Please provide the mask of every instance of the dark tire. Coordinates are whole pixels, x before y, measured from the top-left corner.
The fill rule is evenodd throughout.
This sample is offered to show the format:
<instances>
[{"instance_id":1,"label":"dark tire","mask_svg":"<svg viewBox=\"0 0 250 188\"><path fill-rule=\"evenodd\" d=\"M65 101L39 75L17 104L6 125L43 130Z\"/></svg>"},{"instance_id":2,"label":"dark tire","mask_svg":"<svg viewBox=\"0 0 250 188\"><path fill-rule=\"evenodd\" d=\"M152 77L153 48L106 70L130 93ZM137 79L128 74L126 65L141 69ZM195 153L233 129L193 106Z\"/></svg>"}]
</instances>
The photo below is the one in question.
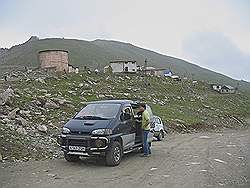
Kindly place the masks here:
<instances>
[{"instance_id":1,"label":"dark tire","mask_svg":"<svg viewBox=\"0 0 250 188\"><path fill-rule=\"evenodd\" d=\"M162 131L161 130L157 138L158 141L162 141L164 138L164 132Z\"/></svg>"},{"instance_id":2,"label":"dark tire","mask_svg":"<svg viewBox=\"0 0 250 188\"><path fill-rule=\"evenodd\" d=\"M140 153L144 153L143 147L142 146L139 150Z\"/></svg>"},{"instance_id":3,"label":"dark tire","mask_svg":"<svg viewBox=\"0 0 250 188\"><path fill-rule=\"evenodd\" d=\"M109 166L115 166L119 165L122 157L122 148L120 142L116 141L115 141L110 147L108 151L106 153L106 164Z\"/></svg>"},{"instance_id":4,"label":"dark tire","mask_svg":"<svg viewBox=\"0 0 250 188\"><path fill-rule=\"evenodd\" d=\"M71 162L75 162L79 160L79 156L75 155L70 155L65 152L64 153L64 157L66 161Z\"/></svg>"}]
</instances>

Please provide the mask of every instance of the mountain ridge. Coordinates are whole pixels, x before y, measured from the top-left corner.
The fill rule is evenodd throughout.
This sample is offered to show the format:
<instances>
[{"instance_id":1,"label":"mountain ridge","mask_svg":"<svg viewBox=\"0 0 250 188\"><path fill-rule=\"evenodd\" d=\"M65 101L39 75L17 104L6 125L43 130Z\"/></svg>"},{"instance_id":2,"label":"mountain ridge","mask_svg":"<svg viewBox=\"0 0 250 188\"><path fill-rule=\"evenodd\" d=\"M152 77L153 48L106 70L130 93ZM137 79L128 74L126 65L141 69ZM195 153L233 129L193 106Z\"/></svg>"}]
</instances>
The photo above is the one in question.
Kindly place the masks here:
<instances>
[{"instance_id":1,"label":"mountain ridge","mask_svg":"<svg viewBox=\"0 0 250 188\"><path fill-rule=\"evenodd\" d=\"M92 41L88 41L77 39L51 38L40 39L33 35L27 42L14 46L0 54L0 67L1 69L0 74L13 70L19 70L26 66L33 68L38 67L39 63L37 58L37 54L40 50L51 49L64 49L69 51L69 55L70 63L75 66L82 67L87 66L91 68L96 68L101 69L113 60L118 60L131 59L136 60L139 65L143 65L146 58L148 59L148 65L158 68L163 68L170 69L175 73L183 77L187 77L191 79L206 81L210 83L227 84L234 86L239 85L240 88L246 90L250 90L250 83L233 79L228 76L210 70L189 62L180 58L170 56L136 46L132 44L118 41L98 39Z\"/></svg>"}]
</instances>

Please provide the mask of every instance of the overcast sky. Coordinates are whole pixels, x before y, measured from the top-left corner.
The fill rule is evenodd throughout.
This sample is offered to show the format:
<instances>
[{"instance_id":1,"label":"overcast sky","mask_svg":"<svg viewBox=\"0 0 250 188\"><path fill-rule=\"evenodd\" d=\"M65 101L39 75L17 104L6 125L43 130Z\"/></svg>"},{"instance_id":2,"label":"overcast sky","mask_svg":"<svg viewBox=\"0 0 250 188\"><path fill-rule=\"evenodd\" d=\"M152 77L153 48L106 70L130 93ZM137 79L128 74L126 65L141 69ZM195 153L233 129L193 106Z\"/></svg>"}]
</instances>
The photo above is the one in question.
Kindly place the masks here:
<instances>
[{"instance_id":1,"label":"overcast sky","mask_svg":"<svg viewBox=\"0 0 250 188\"><path fill-rule=\"evenodd\" d=\"M26 41L31 35L35 35L40 38L55 37L76 38L86 40L93 40L99 38L123 41L127 42L168 55L182 58L191 62L227 75L237 79L242 79L250 81L250 0L41 0L0 0L0 47L8 47Z\"/></svg>"}]
</instances>

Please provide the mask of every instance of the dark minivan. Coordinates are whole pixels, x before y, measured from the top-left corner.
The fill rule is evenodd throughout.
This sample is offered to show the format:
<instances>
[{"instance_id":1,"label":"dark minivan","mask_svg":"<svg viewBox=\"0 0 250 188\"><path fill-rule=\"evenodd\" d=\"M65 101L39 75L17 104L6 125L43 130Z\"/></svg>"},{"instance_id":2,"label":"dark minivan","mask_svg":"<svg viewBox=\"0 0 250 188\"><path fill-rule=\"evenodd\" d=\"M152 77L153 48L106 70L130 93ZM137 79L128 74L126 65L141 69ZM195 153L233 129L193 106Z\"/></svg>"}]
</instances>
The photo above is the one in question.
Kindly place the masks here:
<instances>
[{"instance_id":1,"label":"dark minivan","mask_svg":"<svg viewBox=\"0 0 250 188\"><path fill-rule=\"evenodd\" d=\"M92 156L97 155L105 157L107 166L115 166L119 164L123 155L134 150L142 147L142 135L140 118L133 111L138 108L138 103L128 100L105 100L103 101L97 101L88 103L83 109L64 125L62 133L59 137L59 142L64 154L65 159L70 162L78 160L80 156ZM153 119L153 115L151 109L147 104L147 110ZM151 139L154 136L150 136Z\"/></svg>"}]
</instances>

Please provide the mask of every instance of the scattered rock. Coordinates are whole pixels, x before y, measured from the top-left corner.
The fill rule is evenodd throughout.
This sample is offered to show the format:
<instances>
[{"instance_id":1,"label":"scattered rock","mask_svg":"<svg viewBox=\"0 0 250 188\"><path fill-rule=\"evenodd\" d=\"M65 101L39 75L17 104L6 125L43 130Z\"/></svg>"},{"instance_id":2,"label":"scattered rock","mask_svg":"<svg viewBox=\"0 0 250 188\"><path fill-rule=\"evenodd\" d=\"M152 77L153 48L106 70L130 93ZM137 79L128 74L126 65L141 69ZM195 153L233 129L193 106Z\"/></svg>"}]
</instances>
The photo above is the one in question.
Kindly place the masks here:
<instances>
[{"instance_id":1,"label":"scattered rock","mask_svg":"<svg viewBox=\"0 0 250 188\"><path fill-rule=\"evenodd\" d=\"M100 94L99 93L98 98L104 98L106 96L102 94Z\"/></svg>"},{"instance_id":2,"label":"scattered rock","mask_svg":"<svg viewBox=\"0 0 250 188\"><path fill-rule=\"evenodd\" d=\"M228 163L224 161L219 159L214 159L214 161L225 164L226 164Z\"/></svg>"},{"instance_id":3,"label":"scattered rock","mask_svg":"<svg viewBox=\"0 0 250 188\"><path fill-rule=\"evenodd\" d=\"M55 98L52 100L60 105L63 105L67 102L69 102L65 99L57 98Z\"/></svg>"},{"instance_id":4,"label":"scattered rock","mask_svg":"<svg viewBox=\"0 0 250 188\"><path fill-rule=\"evenodd\" d=\"M21 127L19 127L18 129L17 127L17 131L16 129L17 133L25 135L27 135L27 132L25 128Z\"/></svg>"},{"instance_id":5,"label":"scattered rock","mask_svg":"<svg viewBox=\"0 0 250 188\"><path fill-rule=\"evenodd\" d=\"M200 170L200 172L207 172L209 171L205 169L201 169L203 170Z\"/></svg>"},{"instance_id":6,"label":"scattered rock","mask_svg":"<svg viewBox=\"0 0 250 188\"><path fill-rule=\"evenodd\" d=\"M48 128L44 125L38 125L37 129L41 132L47 133Z\"/></svg>"},{"instance_id":7,"label":"scattered rock","mask_svg":"<svg viewBox=\"0 0 250 188\"><path fill-rule=\"evenodd\" d=\"M26 116L26 117L30 115L30 111L20 110L19 112L21 116Z\"/></svg>"},{"instance_id":8,"label":"scattered rock","mask_svg":"<svg viewBox=\"0 0 250 188\"><path fill-rule=\"evenodd\" d=\"M53 177L53 178L57 176L56 174L49 173L48 175L49 177Z\"/></svg>"},{"instance_id":9,"label":"scattered rock","mask_svg":"<svg viewBox=\"0 0 250 188\"><path fill-rule=\"evenodd\" d=\"M150 169L150 171L154 171L158 169L158 168L153 167L153 168Z\"/></svg>"},{"instance_id":10,"label":"scattered rock","mask_svg":"<svg viewBox=\"0 0 250 188\"><path fill-rule=\"evenodd\" d=\"M38 78L35 80L43 84L46 84L45 80L42 78Z\"/></svg>"},{"instance_id":11,"label":"scattered rock","mask_svg":"<svg viewBox=\"0 0 250 188\"><path fill-rule=\"evenodd\" d=\"M208 136L201 136L198 138L203 139L210 139L210 137Z\"/></svg>"},{"instance_id":12,"label":"scattered rock","mask_svg":"<svg viewBox=\"0 0 250 188\"><path fill-rule=\"evenodd\" d=\"M203 104L203 108L204 107L209 109L210 107L210 106Z\"/></svg>"},{"instance_id":13,"label":"scattered rock","mask_svg":"<svg viewBox=\"0 0 250 188\"><path fill-rule=\"evenodd\" d=\"M8 89L4 91L4 92L0 94L0 106L2 106L6 104L11 102L11 100L14 96L14 91L10 88L8 88Z\"/></svg>"},{"instance_id":14,"label":"scattered rock","mask_svg":"<svg viewBox=\"0 0 250 188\"><path fill-rule=\"evenodd\" d=\"M15 108L15 109L11 111L8 115L9 118L13 120L15 119L18 111L20 111L20 109L19 108Z\"/></svg>"},{"instance_id":15,"label":"scattered rock","mask_svg":"<svg viewBox=\"0 0 250 188\"><path fill-rule=\"evenodd\" d=\"M39 106L44 106L47 101L48 100L44 97L42 96L40 96L36 98L35 101L36 105Z\"/></svg>"},{"instance_id":16,"label":"scattered rock","mask_svg":"<svg viewBox=\"0 0 250 188\"><path fill-rule=\"evenodd\" d=\"M161 175L165 178L171 177L170 176L170 175Z\"/></svg>"},{"instance_id":17,"label":"scattered rock","mask_svg":"<svg viewBox=\"0 0 250 188\"><path fill-rule=\"evenodd\" d=\"M17 123L21 125L26 127L26 125L27 127L29 123L28 122L28 121L21 117L17 118L16 119Z\"/></svg>"},{"instance_id":18,"label":"scattered rock","mask_svg":"<svg viewBox=\"0 0 250 188\"><path fill-rule=\"evenodd\" d=\"M200 165L200 162L191 162L186 164L187 166L192 165Z\"/></svg>"},{"instance_id":19,"label":"scattered rock","mask_svg":"<svg viewBox=\"0 0 250 188\"><path fill-rule=\"evenodd\" d=\"M57 109L61 107L59 106L54 102L52 101L47 101L44 106L45 108L52 109Z\"/></svg>"}]
</instances>

